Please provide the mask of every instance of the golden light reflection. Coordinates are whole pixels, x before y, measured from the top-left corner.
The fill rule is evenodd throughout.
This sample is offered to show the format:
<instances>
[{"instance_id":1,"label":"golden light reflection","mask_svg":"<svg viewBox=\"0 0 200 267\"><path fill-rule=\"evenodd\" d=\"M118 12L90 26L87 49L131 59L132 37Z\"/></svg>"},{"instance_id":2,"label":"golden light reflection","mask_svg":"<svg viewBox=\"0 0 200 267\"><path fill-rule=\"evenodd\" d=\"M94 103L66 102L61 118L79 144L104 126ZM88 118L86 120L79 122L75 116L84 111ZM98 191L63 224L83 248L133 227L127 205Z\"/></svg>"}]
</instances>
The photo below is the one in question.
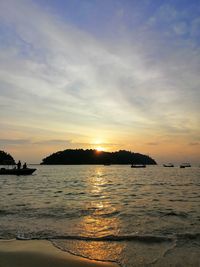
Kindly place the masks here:
<instances>
[{"instance_id":1,"label":"golden light reflection","mask_svg":"<svg viewBox=\"0 0 200 267\"><path fill-rule=\"evenodd\" d=\"M59 247L64 247L66 250L76 254L76 255L80 255L87 258L96 260L109 261L118 261L121 254L125 247L125 243L119 242L106 242L100 241L102 242L96 241L85 241L69 240L65 241L61 240L57 240L56 243Z\"/></svg>"},{"instance_id":2,"label":"golden light reflection","mask_svg":"<svg viewBox=\"0 0 200 267\"><path fill-rule=\"evenodd\" d=\"M89 177L87 181L88 195L90 195L90 200L87 205L87 208L90 212L88 216L83 216L81 223L81 227L86 235L92 237L100 237L112 234L117 236L119 227L119 219L115 215L119 207L112 205L110 201L110 195L108 190L106 190L107 178L106 174L104 172L103 167L97 167L93 176Z\"/></svg>"},{"instance_id":3,"label":"golden light reflection","mask_svg":"<svg viewBox=\"0 0 200 267\"><path fill-rule=\"evenodd\" d=\"M80 225L80 229L82 233L87 236L92 238L97 237L104 237L110 235L119 235L119 219L115 215L118 209L118 207L111 204L109 191L105 189L107 189L106 184L108 183L106 173L104 173L103 167L97 167L94 174L90 177L88 177L87 184L88 191L88 195L90 195L90 201L89 201L86 209L90 211L88 216L83 216ZM81 250L80 254L93 259L97 259L101 260L110 259L116 260L120 254L123 246L120 244L115 242L93 241L86 241L88 242L81 241L80 244L75 245L78 246L77 250Z\"/></svg>"}]
</instances>

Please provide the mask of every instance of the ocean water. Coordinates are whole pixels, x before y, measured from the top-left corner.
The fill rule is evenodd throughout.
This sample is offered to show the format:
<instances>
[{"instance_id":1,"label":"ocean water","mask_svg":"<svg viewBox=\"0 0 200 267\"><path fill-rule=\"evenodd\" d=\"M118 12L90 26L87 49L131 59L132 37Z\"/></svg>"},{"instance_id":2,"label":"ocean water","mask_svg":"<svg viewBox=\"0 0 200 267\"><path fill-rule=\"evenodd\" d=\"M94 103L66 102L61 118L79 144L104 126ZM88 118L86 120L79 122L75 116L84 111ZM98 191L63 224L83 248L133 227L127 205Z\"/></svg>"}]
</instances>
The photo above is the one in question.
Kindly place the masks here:
<instances>
[{"instance_id":1,"label":"ocean water","mask_svg":"<svg viewBox=\"0 0 200 267\"><path fill-rule=\"evenodd\" d=\"M159 166L149 166L143 169L133 169L128 166L91 166L87 165L79 166L37 166L37 171L31 176L0 176L0 239L50 239L55 246L77 255L93 259L115 261L124 267L137 266L200 266L199 254L200 250L200 167L194 167L182 169L177 167L173 168L166 168Z\"/></svg>"}]
</instances>

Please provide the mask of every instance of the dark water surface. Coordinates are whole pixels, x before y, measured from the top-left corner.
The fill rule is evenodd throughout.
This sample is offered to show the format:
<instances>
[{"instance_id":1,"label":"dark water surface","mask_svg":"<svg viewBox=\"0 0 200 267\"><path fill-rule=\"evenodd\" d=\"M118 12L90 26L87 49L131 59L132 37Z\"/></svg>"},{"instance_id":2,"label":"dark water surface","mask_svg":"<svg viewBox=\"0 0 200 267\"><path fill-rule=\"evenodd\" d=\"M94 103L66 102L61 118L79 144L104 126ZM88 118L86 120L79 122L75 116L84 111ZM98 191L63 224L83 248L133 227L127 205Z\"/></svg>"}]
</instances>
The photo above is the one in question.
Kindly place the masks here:
<instances>
[{"instance_id":1,"label":"dark water surface","mask_svg":"<svg viewBox=\"0 0 200 267\"><path fill-rule=\"evenodd\" d=\"M200 168L196 167L182 169L178 168L165 168L157 166L150 166L144 169L132 169L128 166L88 166L37 166L37 173L31 176L0 176L0 238L4 239L11 238L44 239L48 238L57 246L70 252L94 259L107 260L114 260L124 266L200 266L198 256L200 248Z\"/></svg>"}]
</instances>

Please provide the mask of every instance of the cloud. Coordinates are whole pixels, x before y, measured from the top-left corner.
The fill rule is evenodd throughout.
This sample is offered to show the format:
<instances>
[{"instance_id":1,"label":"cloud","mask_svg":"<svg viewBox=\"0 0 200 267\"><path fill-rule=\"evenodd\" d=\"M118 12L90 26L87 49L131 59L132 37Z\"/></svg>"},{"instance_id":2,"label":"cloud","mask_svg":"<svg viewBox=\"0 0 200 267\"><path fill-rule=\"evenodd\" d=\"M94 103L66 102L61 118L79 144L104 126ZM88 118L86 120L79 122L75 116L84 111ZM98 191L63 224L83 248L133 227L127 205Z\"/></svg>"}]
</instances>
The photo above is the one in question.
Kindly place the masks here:
<instances>
[{"instance_id":1,"label":"cloud","mask_svg":"<svg viewBox=\"0 0 200 267\"><path fill-rule=\"evenodd\" d=\"M167 22L175 21L179 15L179 14L174 6L173 6L169 4L164 4L160 6L157 13L157 17L161 20L163 20Z\"/></svg>"},{"instance_id":2,"label":"cloud","mask_svg":"<svg viewBox=\"0 0 200 267\"><path fill-rule=\"evenodd\" d=\"M200 18L198 17L199 18L194 18L191 23L191 35L195 37L199 37L200 35Z\"/></svg>"},{"instance_id":3,"label":"cloud","mask_svg":"<svg viewBox=\"0 0 200 267\"><path fill-rule=\"evenodd\" d=\"M189 31L189 29L186 23L182 21L182 22L177 23L174 27L174 30L176 34L181 35L187 34Z\"/></svg>"},{"instance_id":4,"label":"cloud","mask_svg":"<svg viewBox=\"0 0 200 267\"><path fill-rule=\"evenodd\" d=\"M30 144L31 142L30 140L26 139L0 139L0 145L6 145L4 144L9 145L23 145Z\"/></svg>"},{"instance_id":5,"label":"cloud","mask_svg":"<svg viewBox=\"0 0 200 267\"><path fill-rule=\"evenodd\" d=\"M188 144L191 146L199 146L200 144L199 142L192 142Z\"/></svg>"},{"instance_id":6,"label":"cloud","mask_svg":"<svg viewBox=\"0 0 200 267\"><path fill-rule=\"evenodd\" d=\"M11 145L45 145L43 146L50 145L55 145L69 147L75 147L73 148L80 147L93 147L98 145L111 147L119 145L120 144L108 143L91 143L75 142L71 140L59 139L51 139L36 141L33 138L32 140L26 139L0 139L0 145L6 145L4 144Z\"/></svg>"},{"instance_id":7,"label":"cloud","mask_svg":"<svg viewBox=\"0 0 200 267\"><path fill-rule=\"evenodd\" d=\"M156 146L160 144L157 142L150 142L148 143L147 144L147 145L154 146Z\"/></svg>"},{"instance_id":8,"label":"cloud","mask_svg":"<svg viewBox=\"0 0 200 267\"><path fill-rule=\"evenodd\" d=\"M45 146L52 145L61 146L66 149L71 148L75 149L78 148L82 148L86 149L87 148L94 148L99 145L107 148L111 148L114 147L119 146L119 144L109 143L93 143L75 142L71 140L53 139L51 140L47 140L33 141L32 142L33 145L41 145Z\"/></svg>"},{"instance_id":9,"label":"cloud","mask_svg":"<svg viewBox=\"0 0 200 267\"><path fill-rule=\"evenodd\" d=\"M51 140L47 140L35 141L37 142L33 141L33 144L38 145L64 145L66 146L72 143L71 140L63 140L57 139L53 139Z\"/></svg>"}]
</instances>

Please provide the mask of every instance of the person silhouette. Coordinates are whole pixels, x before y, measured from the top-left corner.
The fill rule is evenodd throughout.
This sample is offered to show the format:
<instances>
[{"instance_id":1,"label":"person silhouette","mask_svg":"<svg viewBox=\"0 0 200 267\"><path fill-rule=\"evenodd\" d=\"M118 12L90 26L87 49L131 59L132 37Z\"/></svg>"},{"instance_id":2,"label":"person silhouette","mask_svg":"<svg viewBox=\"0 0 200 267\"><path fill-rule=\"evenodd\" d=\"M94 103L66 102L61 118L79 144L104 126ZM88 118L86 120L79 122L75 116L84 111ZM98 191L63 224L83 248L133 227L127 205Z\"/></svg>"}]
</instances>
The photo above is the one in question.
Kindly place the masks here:
<instances>
[{"instance_id":1,"label":"person silhouette","mask_svg":"<svg viewBox=\"0 0 200 267\"><path fill-rule=\"evenodd\" d=\"M17 169L20 169L21 167L21 161L19 160L17 164Z\"/></svg>"},{"instance_id":2,"label":"person silhouette","mask_svg":"<svg viewBox=\"0 0 200 267\"><path fill-rule=\"evenodd\" d=\"M26 161L23 165L23 169L26 169L27 167Z\"/></svg>"}]
</instances>

